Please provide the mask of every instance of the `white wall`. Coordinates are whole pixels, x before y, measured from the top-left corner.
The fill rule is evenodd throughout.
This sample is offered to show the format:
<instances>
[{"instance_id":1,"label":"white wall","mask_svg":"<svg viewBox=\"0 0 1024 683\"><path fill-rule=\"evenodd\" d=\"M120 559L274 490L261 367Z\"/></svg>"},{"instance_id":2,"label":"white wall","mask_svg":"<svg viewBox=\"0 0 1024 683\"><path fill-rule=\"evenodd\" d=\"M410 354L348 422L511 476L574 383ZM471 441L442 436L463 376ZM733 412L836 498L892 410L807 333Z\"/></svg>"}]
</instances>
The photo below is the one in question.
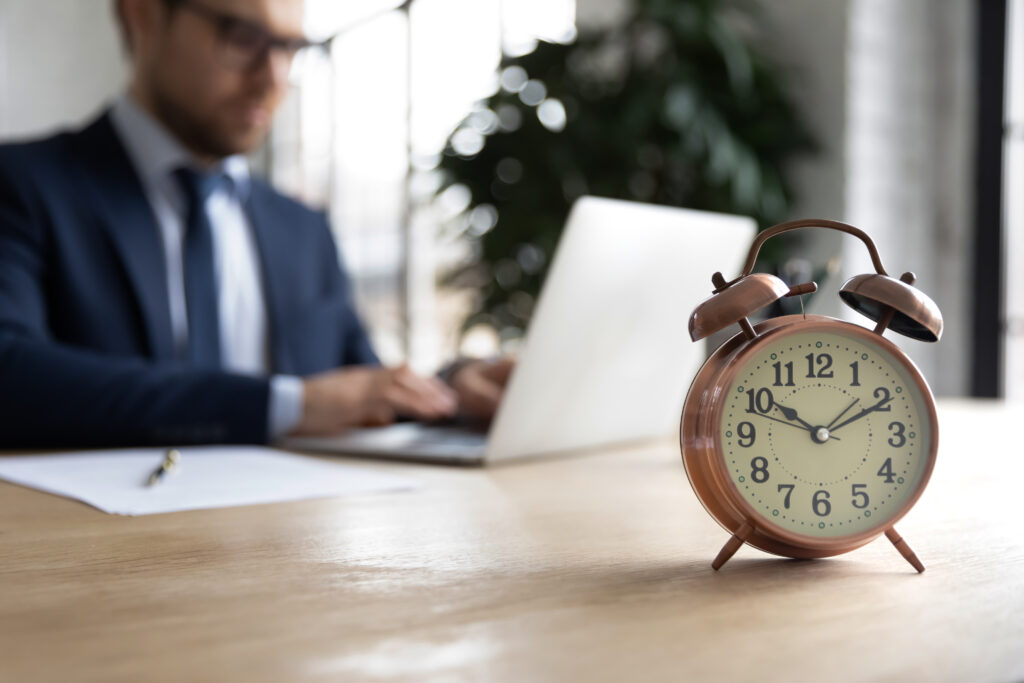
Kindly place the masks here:
<instances>
[{"instance_id":1,"label":"white wall","mask_svg":"<svg viewBox=\"0 0 1024 683\"><path fill-rule=\"evenodd\" d=\"M787 90L796 103L819 148L816 153L794 161L790 169L796 196L788 219L815 218L846 220L846 117L847 83L846 73L849 29L849 1L842 0L756 0L755 9L763 17L761 46L784 71ZM808 259L815 267L823 267L841 254L844 240L851 239L833 231L799 231L791 237L779 237L791 246L791 254ZM813 298L808 310L825 315L838 316L842 305L836 294L842 281L842 273L835 273L829 281L820 283L822 292Z\"/></svg>"},{"instance_id":2,"label":"white wall","mask_svg":"<svg viewBox=\"0 0 1024 683\"><path fill-rule=\"evenodd\" d=\"M848 62L847 135L847 214L851 222L866 230L875 241L887 271L895 277L908 270L918 274L917 286L936 301L943 314L946 329L939 344L927 344L889 335L914 358L938 395L954 395L969 392L973 227L974 31L972 6L959 0L852 0ZM870 263L862 246L852 243L844 247L846 274L870 272Z\"/></svg>"},{"instance_id":3,"label":"white wall","mask_svg":"<svg viewBox=\"0 0 1024 683\"><path fill-rule=\"evenodd\" d=\"M846 61L849 18L846 0L759 0L757 9L764 17L762 46L784 71L787 89L800 108L801 113L820 146L819 153L796 161L791 169L798 191L792 217L814 217L840 219L844 213L846 102Z\"/></svg>"},{"instance_id":4,"label":"white wall","mask_svg":"<svg viewBox=\"0 0 1024 683\"><path fill-rule=\"evenodd\" d=\"M613 26L623 21L631 5L631 0L577 0L576 15L576 23L578 28L582 30L593 29L599 29L604 27Z\"/></svg>"},{"instance_id":5,"label":"white wall","mask_svg":"<svg viewBox=\"0 0 1024 683\"><path fill-rule=\"evenodd\" d=\"M107 0L0 0L0 140L44 134L57 128L79 125L87 120L121 89L125 74L120 45L112 15L111 3Z\"/></svg>"},{"instance_id":6,"label":"white wall","mask_svg":"<svg viewBox=\"0 0 1024 683\"><path fill-rule=\"evenodd\" d=\"M791 216L834 218L855 224L871 235L891 276L914 270L920 288L937 302L947 323L942 341L938 345L894 339L916 360L938 395L956 395L969 391L970 268L972 260L973 86L973 14L969 3L953 0L757 0L768 33L763 46L776 60L791 67L791 89L821 147L820 155L797 162L792 169L798 195ZM865 325L866 319L844 307L833 293L847 277L872 270L864 247L851 237L818 233L811 241L793 245L819 263L840 255L844 268L814 301L814 312L841 316Z\"/></svg>"}]
</instances>

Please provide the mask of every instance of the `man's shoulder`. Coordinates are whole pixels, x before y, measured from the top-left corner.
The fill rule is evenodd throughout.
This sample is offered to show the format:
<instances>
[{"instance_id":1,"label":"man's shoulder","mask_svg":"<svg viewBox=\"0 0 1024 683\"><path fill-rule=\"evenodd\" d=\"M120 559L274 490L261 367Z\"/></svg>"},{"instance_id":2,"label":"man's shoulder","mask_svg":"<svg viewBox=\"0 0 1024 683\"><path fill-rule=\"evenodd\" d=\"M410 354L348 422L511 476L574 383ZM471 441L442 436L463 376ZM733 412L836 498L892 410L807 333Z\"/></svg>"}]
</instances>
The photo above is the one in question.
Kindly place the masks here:
<instances>
[{"instance_id":1,"label":"man's shoulder","mask_svg":"<svg viewBox=\"0 0 1024 683\"><path fill-rule=\"evenodd\" d=\"M59 162L66 153L69 138L75 134L66 130L44 137L11 140L0 143L0 165L16 170L23 170L43 164Z\"/></svg>"},{"instance_id":2,"label":"man's shoulder","mask_svg":"<svg viewBox=\"0 0 1024 683\"><path fill-rule=\"evenodd\" d=\"M70 133L65 132L43 138L0 143L0 196L5 203L13 197L20 197L20 201L35 201L47 194L46 188L62 188L67 186L67 171L73 164L67 153L67 144Z\"/></svg>"},{"instance_id":3,"label":"man's shoulder","mask_svg":"<svg viewBox=\"0 0 1024 683\"><path fill-rule=\"evenodd\" d=\"M91 121L79 129L64 129L42 136L27 137L0 142L0 170L13 181L30 179L40 172L45 173L49 172L58 173L65 171L76 162L76 142L96 129L102 122L102 116Z\"/></svg>"}]
</instances>

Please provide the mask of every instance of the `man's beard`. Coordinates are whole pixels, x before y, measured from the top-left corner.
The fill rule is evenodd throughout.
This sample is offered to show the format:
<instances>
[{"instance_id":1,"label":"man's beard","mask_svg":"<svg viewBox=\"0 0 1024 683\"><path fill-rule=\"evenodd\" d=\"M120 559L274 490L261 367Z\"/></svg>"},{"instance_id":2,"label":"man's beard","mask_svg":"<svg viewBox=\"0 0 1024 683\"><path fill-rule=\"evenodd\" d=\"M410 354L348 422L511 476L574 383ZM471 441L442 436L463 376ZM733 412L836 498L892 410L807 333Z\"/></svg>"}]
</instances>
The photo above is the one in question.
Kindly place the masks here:
<instances>
[{"instance_id":1,"label":"man's beard","mask_svg":"<svg viewBox=\"0 0 1024 683\"><path fill-rule=\"evenodd\" d=\"M232 139L224 135L219 135L215 126L202 122L160 92L153 92L153 101L157 116L185 148L195 154L205 157L220 159L237 154L247 153L262 140L262 135L253 135L251 140L240 138Z\"/></svg>"}]
</instances>

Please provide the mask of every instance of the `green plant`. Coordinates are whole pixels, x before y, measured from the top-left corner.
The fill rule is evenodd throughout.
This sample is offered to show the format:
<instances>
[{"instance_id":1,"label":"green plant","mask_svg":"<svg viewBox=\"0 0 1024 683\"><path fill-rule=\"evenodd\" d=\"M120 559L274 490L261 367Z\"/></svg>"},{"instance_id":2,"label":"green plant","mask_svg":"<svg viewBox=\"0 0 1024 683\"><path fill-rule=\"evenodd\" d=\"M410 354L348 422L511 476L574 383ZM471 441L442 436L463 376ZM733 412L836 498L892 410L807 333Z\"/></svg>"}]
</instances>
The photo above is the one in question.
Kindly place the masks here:
<instances>
[{"instance_id":1,"label":"green plant","mask_svg":"<svg viewBox=\"0 0 1024 683\"><path fill-rule=\"evenodd\" d=\"M756 24L749 8L726 0L637 0L626 22L613 30L583 35L570 45L542 43L531 54L502 60L500 89L466 118L451 136L440 166L446 178L441 190L461 183L472 193L472 208L460 219L473 244L475 259L448 275L447 282L479 288L479 298L465 326L484 322L512 336L524 328L571 203L582 193L748 215L765 227L786 218L792 194L784 169L787 161L814 148L811 137L782 85L782 72L754 48L743 27Z\"/></svg>"}]
</instances>

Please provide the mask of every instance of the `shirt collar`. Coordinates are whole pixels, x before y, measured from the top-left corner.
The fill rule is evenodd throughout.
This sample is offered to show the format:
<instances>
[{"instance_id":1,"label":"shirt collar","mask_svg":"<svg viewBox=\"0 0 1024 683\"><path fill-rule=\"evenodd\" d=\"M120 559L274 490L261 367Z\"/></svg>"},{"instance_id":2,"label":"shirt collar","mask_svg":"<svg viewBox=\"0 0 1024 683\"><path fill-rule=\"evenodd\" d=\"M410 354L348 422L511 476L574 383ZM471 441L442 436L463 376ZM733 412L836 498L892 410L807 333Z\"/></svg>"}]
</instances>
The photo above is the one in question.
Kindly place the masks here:
<instances>
[{"instance_id":1,"label":"shirt collar","mask_svg":"<svg viewBox=\"0 0 1024 683\"><path fill-rule=\"evenodd\" d=\"M127 94L121 94L111 107L111 120L123 143L136 170L147 184L158 185L171 175L177 168L196 165L186 150L166 128L141 107ZM250 175L247 159L242 155L233 155L220 160L212 170L220 170L230 179L230 185L242 200L250 190Z\"/></svg>"}]
</instances>

